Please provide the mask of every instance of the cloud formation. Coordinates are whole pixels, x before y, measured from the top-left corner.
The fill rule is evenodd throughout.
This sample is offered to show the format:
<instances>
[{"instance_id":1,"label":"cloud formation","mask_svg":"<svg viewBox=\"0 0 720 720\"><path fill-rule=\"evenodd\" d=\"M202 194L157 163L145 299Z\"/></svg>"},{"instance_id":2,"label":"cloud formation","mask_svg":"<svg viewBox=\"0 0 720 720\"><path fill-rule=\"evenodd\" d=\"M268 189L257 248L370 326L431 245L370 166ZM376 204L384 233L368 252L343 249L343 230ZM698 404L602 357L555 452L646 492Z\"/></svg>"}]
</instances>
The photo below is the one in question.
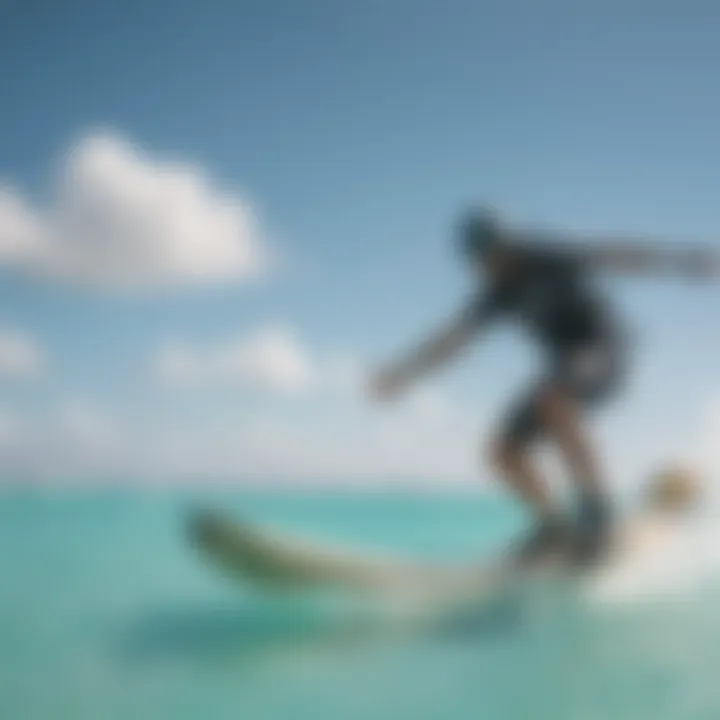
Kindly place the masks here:
<instances>
[{"instance_id":1,"label":"cloud formation","mask_svg":"<svg viewBox=\"0 0 720 720\"><path fill-rule=\"evenodd\" d=\"M14 188L0 186L0 264L63 280L110 287L152 286L249 279L261 272L267 260L254 211L244 197L218 189L200 167L194 165L152 157L117 134L92 132L70 150L60 171L49 206L44 209L33 207Z\"/></svg>"},{"instance_id":2,"label":"cloud formation","mask_svg":"<svg viewBox=\"0 0 720 720\"><path fill-rule=\"evenodd\" d=\"M252 332L245 336L208 347L193 346L179 341L170 341L161 346L153 361L155 373L163 383L176 388L256 388L282 393L298 393L307 390L313 382L314 371L309 354L289 329L283 326L269 326Z\"/></svg>"},{"instance_id":3,"label":"cloud formation","mask_svg":"<svg viewBox=\"0 0 720 720\"><path fill-rule=\"evenodd\" d=\"M299 412L289 417L284 407L264 407L247 414L240 403L235 412L225 412L215 420L198 424L168 417L148 423L141 436L137 435L125 445L132 448L130 460L140 475L149 478L161 477L180 482L199 478L262 482L278 480L294 483L320 482L341 485L360 480L371 485L401 482L477 482L477 419L437 392L426 392L392 408L376 408L349 394L324 394L321 403L312 394L304 396Z\"/></svg>"},{"instance_id":4,"label":"cloud formation","mask_svg":"<svg viewBox=\"0 0 720 720\"><path fill-rule=\"evenodd\" d=\"M398 482L476 482L476 449L477 413L470 413L438 390L422 389L400 403L377 409L363 397L362 377L349 361L309 360L296 339L278 330L267 329L246 335L235 343L166 357L171 380L204 396L211 381L217 388L219 367L223 382L236 384L240 396L222 403L221 412L203 415L200 421L191 413L178 412L176 401L144 408L112 408L81 398L64 400L38 414L27 408L0 407L0 480L22 477L46 481L101 482L109 478L145 482L221 481L342 483L360 481L374 485ZM249 411L241 392L249 387L276 394L276 401L254 404ZM195 403L195 396L178 400ZM292 411L288 402L288 392L292 397Z\"/></svg>"}]
</instances>

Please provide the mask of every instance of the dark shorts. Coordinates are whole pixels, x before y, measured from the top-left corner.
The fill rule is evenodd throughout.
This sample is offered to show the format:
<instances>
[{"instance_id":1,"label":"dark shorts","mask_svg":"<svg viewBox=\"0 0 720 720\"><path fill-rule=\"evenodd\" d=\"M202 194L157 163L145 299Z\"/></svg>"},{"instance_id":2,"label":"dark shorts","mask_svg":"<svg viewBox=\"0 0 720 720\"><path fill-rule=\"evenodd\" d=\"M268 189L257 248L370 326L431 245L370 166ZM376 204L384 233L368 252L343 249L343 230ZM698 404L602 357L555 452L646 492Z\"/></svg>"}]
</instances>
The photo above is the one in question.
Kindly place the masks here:
<instances>
[{"instance_id":1,"label":"dark shorts","mask_svg":"<svg viewBox=\"0 0 720 720\"><path fill-rule=\"evenodd\" d=\"M527 443L542 435L544 429L539 404L543 392L551 388L563 391L585 408L590 408L610 398L617 389L623 377L624 359L620 343L604 339L597 342L557 353L547 372L537 380L512 408L505 422L502 437L506 441L516 443Z\"/></svg>"}]
</instances>

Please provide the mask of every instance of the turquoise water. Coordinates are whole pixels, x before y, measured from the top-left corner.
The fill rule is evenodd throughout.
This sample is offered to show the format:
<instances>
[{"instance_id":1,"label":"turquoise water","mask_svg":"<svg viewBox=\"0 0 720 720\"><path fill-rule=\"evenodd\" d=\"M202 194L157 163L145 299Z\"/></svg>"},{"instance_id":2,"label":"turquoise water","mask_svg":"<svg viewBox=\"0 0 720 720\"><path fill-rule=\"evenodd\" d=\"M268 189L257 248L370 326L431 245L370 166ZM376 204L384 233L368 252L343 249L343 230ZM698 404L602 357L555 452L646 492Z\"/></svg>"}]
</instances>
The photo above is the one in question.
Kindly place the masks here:
<instances>
[{"instance_id":1,"label":"turquoise water","mask_svg":"<svg viewBox=\"0 0 720 720\"><path fill-rule=\"evenodd\" d=\"M407 633L356 618L356 609L324 598L276 598L263 596L217 575L186 546L181 533L184 509L199 502L229 508L245 517L361 544L370 543L422 555L470 558L506 541L523 523L511 503L480 497L302 493L59 491L6 492L0 503L0 717L13 720L77 718L150 718L348 719L529 718L540 720L717 720L720 716L720 596L711 584L672 599L650 594L630 604L592 604L579 601L524 605L472 625Z\"/></svg>"}]
</instances>

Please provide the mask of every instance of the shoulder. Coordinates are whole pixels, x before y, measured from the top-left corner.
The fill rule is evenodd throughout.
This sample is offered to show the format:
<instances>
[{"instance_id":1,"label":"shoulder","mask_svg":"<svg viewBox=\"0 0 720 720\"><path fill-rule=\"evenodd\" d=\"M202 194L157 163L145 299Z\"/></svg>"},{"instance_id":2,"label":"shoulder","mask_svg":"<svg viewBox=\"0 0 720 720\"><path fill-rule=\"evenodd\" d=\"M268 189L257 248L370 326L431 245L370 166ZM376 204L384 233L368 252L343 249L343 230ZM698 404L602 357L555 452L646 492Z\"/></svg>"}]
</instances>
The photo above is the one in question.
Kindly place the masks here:
<instances>
[{"instance_id":1,"label":"shoulder","mask_svg":"<svg viewBox=\"0 0 720 720\"><path fill-rule=\"evenodd\" d=\"M587 269L586 259L581 251L572 243L564 243L558 240L541 236L537 237L531 237L525 236L518 241L517 250L522 262L531 273L558 275L570 275L582 273Z\"/></svg>"}]
</instances>

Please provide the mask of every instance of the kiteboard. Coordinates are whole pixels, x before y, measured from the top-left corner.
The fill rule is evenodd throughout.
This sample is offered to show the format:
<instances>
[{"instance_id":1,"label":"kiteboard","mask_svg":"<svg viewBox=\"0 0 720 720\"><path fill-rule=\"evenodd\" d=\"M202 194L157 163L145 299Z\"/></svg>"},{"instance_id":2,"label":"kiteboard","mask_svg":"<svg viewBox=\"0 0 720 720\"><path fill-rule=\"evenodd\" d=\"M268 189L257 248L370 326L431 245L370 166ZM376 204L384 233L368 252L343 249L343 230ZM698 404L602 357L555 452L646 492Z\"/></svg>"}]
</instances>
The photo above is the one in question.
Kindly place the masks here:
<instances>
[{"instance_id":1,"label":"kiteboard","mask_svg":"<svg viewBox=\"0 0 720 720\"><path fill-rule=\"evenodd\" d=\"M504 554L481 562L428 560L393 555L380 550L375 551L356 549L302 534L283 531L274 527L245 522L222 512L205 510L191 513L187 527L189 538L202 555L223 572L239 578L247 584L286 593L324 588L376 596L412 598L413 602L439 606L467 602L479 603L496 595L513 583L530 578L530 570L520 571ZM551 577L567 567L560 558L550 558L540 567L533 568L532 577Z\"/></svg>"}]
</instances>

